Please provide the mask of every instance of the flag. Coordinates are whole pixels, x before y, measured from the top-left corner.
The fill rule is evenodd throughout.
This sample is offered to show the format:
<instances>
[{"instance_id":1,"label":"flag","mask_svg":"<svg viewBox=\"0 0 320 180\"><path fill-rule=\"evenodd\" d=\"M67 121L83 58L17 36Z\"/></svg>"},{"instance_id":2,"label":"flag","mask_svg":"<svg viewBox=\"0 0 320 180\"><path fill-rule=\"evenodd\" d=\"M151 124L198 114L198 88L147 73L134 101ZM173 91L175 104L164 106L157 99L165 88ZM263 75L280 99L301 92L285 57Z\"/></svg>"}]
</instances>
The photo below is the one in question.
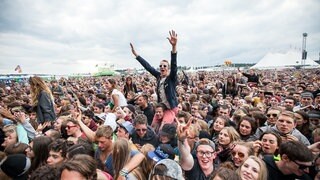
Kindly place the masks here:
<instances>
[{"instance_id":1,"label":"flag","mask_svg":"<svg viewBox=\"0 0 320 180\"><path fill-rule=\"evenodd\" d=\"M16 65L18 66L15 68L15 71L19 72L17 73L22 73L22 69L21 69L20 65Z\"/></svg>"}]
</instances>

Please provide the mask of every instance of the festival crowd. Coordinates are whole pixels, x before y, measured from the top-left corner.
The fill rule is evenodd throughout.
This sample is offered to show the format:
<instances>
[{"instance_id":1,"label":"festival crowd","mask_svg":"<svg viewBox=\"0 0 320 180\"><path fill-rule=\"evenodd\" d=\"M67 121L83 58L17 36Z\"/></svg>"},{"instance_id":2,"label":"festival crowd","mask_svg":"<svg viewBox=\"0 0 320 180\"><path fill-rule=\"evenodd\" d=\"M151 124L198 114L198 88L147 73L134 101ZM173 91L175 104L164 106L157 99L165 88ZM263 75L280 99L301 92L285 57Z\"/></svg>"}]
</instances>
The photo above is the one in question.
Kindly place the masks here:
<instances>
[{"instance_id":1,"label":"festival crowd","mask_svg":"<svg viewBox=\"0 0 320 180\"><path fill-rule=\"evenodd\" d=\"M144 180L235 180L320 179L320 69L249 70L189 72L178 71L177 56L177 48L178 36L175 31L169 31L168 41L172 48L170 60L161 60L159 67L154 67L137 52L134 45L130 43L131 51L137 62L145 68L146 73L107 77L64 78L48 81L36 76L32 77L25 81L1 85L0 94L0 180L15 179L48 180L63 179Z\"/></svg>"}]
</instances>

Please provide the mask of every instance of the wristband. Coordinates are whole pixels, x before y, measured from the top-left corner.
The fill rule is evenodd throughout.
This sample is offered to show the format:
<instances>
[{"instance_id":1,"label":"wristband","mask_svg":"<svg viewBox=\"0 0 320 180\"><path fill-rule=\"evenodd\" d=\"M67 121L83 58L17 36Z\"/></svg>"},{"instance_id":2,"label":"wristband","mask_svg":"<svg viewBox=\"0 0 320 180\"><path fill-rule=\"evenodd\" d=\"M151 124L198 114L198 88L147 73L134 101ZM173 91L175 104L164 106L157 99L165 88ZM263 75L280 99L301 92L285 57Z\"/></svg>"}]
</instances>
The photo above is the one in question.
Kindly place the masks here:
<instances>
[{"instance_id":1,"label":"wristband","mask_svg":"<svg viewBox=\"0 0 320 180\"><path fill-rule=\"evenodd\" d=\"M122 170L121 168L120 175L121 176L127 177L127 176L129 173L127 169L123 168Z\"/></svg>"}]
</instances>

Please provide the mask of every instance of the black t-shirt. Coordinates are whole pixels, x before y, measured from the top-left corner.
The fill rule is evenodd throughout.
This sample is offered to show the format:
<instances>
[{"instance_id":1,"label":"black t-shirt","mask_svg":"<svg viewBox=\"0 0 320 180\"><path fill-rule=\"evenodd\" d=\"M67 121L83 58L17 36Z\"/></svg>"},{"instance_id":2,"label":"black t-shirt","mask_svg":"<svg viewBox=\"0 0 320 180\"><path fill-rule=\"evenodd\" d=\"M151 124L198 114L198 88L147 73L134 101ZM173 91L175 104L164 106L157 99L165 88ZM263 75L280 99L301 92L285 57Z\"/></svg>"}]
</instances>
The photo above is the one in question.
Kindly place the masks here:
<instances>
[{"instance_id":1,"label":"black t-shirt","mask_svg":"<svg viewBox=\"0 0 320 180\"><path fill-rule=\"evenodd\" d=\"M148 105L145 109L140 108L142 109L140 110L142 110L144 115L146 115L148 121L148 125L151 125L153 120L154 114L155 114L154 111L153 107L149 104Z\"/></svg>"},{"instance_id":2,"label":"black t-shirt","mask_svg":"<svg viewBox=\"0 0 320 180\"><path fill-rule=\"evenodd\" d=\"M201 169L200 165L199 164L197 159L194 159L194 165L191 170L187 171L185 171L185 174L186 180L209 180L213 178L213 174L214 170L207 178Z\"/></svg>"},{"instance_id":3,"label":"black t-shirt","mask_svg":"<svg viewBox=\"0 0 320 180\"><path fill-rule=\"evenodd\" d=\"M308 175L304 174L304 175L300 177L294 174L286 175L283 174L279 169L276 164L273 156L271 155L265 155L263 159L266 164L266 166L268 170L268 180L294 180L298 179L305 180L311 180L311 179Z\"/></svg>"}]
</instances>

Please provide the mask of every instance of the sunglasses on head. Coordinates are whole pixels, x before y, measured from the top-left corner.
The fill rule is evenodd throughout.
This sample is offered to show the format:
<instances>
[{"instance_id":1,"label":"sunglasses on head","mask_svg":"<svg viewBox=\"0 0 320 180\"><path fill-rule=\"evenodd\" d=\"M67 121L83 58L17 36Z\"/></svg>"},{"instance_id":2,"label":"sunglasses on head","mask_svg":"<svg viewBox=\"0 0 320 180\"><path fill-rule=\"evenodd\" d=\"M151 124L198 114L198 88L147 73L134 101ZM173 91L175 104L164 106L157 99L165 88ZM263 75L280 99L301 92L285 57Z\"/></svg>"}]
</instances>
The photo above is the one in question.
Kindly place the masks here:
<instances>
[{"instance_id":1,"label":"sunglasses on head","mask_svg":"<svg viewBox=\"0 0 320 180\"><path fill-rule=\"evenodd\" d=\"M267 114L267 117L272 117L270 116L274 117L277 117L279 115L275 114Z\"/></svg>"},{"instance_id":2,"label":"sunglasses on head","mask_svg":"<svg viewBox=\"0 0 320 180\"><path fill-rule=\"evenodd\" d=\"M164 67L165 68L168 66L166 65L159 65L160 68Z\"/></svg>"}]
</instances>

